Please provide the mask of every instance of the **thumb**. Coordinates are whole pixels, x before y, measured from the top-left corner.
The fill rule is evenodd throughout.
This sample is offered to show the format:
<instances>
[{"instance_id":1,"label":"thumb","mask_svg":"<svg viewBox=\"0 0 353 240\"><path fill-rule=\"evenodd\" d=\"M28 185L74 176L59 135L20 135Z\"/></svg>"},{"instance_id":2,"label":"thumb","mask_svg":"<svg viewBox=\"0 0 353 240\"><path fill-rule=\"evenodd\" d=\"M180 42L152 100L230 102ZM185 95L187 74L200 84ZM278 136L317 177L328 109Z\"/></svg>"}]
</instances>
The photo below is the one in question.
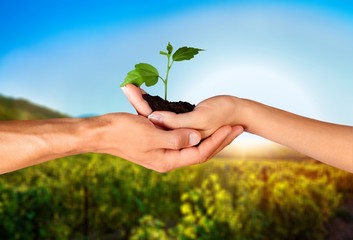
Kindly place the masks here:
<instances>
[{"instance_id":1,"label":"thumb","mask_svg":"<svg viewBox=\"0 0 353 240\"><path fill-rule=\"evenodd\" d=\"M155 143L157 148L170 149L178 150L183 148L190 147L194 146L200 143L201 139L201 135L198 131L190 129L176 129L174 130L167 131L163 130L160 130L160 134L154 138L157 142Z\"/></svg>"},{"instance_id":2,"label":"thumb","mask_svg":"<svg viewBox=\"0 0 353 240\"><path fill-rule=\"evenodd\" d=\"M197 119L197 115L195 109L194 111L187 113L177 114L173 112L165 111L156 111L151 113L148 117L149 120L155 124L163 127L171 129L186 128L196 128L197 125L198 127L198 122L200 122L200 119Z\"/></svg>"},{"instance_id":3,"label":"thumb","mask_svg":"<svg viewBox=\"0 0 353 240\"><path fill-rule=\"evenodd\" d=\"M127 84L127 85L121 88L121 89L128 99L128 100L133 106L140 115L144 116L148 116L152 111L150 107L146 101L144 100L142 95L145 94L145 91L138 87L132 84Z\"/></svg>"}]
</instances>

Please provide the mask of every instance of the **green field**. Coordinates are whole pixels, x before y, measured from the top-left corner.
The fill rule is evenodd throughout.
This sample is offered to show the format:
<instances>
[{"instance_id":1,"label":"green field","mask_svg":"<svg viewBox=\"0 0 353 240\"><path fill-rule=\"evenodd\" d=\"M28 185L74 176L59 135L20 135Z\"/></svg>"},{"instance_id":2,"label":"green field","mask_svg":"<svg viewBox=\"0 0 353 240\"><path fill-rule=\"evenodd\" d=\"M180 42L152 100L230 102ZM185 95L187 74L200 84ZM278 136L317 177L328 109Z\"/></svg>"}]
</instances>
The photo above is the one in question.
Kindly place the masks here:
<instances>
[{"instance_id":1,"label":"green field","mask_svg":"<svg viewBox=\"0 0 353 240\"><path fill-rule=\"evenodd\" d=\"M353 217L344 205L353 198L353 175L312 161L288 161L250 160L244 161L215 159L205 164L181 169L164 174L154 172L120 159L104 155L87 154L61 159L0 176L0 239L326 239L329 233L327 226L336 218L351 223Z\"/></svg>"},{"instance_id":2,"label":"green field","mask_svg":"<svg viewBox=\"0 0 353 240\"><path fill-rule=\"evenodd\" d=\"M229 152L223 151L223 156L227 156L231 160L215 159L203 165L189 167L162 174L151 171L115 157L91 154L68 157L0 176L0 239L125 239L227 239L256 240L297 239L304 240L327 239L332 240L353 239L353 175L310 160L302 160L306 157L277 147L259 151L255 149L245 154L244 149ZM0 95L0 120L53 118L66 116L59 113L24 100L5 97Z\"/></svg>"}]
</instances>

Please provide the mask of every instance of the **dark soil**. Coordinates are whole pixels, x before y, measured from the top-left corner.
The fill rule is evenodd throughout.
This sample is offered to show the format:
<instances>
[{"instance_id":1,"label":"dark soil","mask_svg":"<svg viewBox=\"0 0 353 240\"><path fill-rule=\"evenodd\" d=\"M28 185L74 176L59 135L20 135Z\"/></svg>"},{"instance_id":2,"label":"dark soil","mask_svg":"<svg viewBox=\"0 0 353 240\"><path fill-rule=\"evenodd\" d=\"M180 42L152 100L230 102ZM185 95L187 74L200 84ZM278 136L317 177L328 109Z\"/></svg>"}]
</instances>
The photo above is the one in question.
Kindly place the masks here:
<instances>
[{"instance_id":1,"label":"dark soil","mask_svg":"<svg viewBox=\"0 0 353 240\"><path fill-rule=\"evenodd\" d=\"M165 100L158 96L152 96L148 94L143 94L143 98L147 101L153 111L170 111L178 114L179 113L184 113L192 111L195 107L195 105L191 104L190 103L181 101L177 102L170 102Z\"/></svg>"}]
</instances>

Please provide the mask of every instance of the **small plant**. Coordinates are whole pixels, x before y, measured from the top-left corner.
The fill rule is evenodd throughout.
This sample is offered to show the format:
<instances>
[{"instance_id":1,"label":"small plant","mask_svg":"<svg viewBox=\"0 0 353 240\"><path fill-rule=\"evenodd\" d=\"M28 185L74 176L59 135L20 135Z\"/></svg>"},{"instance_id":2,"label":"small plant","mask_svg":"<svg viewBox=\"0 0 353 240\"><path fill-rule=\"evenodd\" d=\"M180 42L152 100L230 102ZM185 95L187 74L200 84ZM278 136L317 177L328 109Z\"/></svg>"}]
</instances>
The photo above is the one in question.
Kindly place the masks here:
<instances>
[{"instance_id":1,"label":"small plant","mask_svg":"<svg viewBox=\"0 0 353 240\"><path fill-rule=\"evenodd\" d=\"M125 78L124 82L121 85L121 87L131 83L139 87L144 83L148 87L155 85L160 78L164 84L164 100L167 100L168 90L167 91L168 86L168 82L169 72L174 62L182 61L191 59L201 51L204 49L200 49L191 47L182 47L178 49L173 53L173 47L169 42L166 48L167 51L160 51L160 54L167 57L167 65L166 76L163 78L155 67L147 63L140 63L135 65L135 69L129 72Z\"/></svg>"}]
</instances>

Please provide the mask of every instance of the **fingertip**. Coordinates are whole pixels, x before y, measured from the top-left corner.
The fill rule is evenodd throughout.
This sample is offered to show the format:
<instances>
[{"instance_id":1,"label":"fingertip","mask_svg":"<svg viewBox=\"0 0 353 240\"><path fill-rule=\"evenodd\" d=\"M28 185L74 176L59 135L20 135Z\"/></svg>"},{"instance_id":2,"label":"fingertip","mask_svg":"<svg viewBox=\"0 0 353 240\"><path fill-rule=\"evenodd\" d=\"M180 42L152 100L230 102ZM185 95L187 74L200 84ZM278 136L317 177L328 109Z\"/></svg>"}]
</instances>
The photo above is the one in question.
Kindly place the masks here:
<instances>
[{"instance_id":1,"label":"fingertip","mask_svg":"<svg viewBox=\"0 0 353 240\"><path fill-rule=\"evenodd\" d=\"M237 125L232 127L234 129L239 129L240 131L244 131L244 127L240 125Z\"/></svg>"},{"instance_id":2,"label":"fingertip","mask_svg":"<svg viewBox=\"0 0 353 240\"><path fill-rule=\"evenodd\" d=\"M189 135L189 146L194 146L200 143L201 139L201 134L197 131L192 131Z\"/></svg>"},{"instance_id":3,"label":"fingertip","mask_svg":"<svg viewBox=\"0 0 353 240\"><path fill-rule=\"evenodd\" d=\"M152 111L152 110L147 102L143 99L142 94L144 91L138 87L132 84L128 84L122 87L121 88L121 89L128 99L128 100L136 110L138 114L145 116L148 116Z\"/></svg>"},{"instance_id":4,"label":"fingertip","mask_svg":"<svg viewBox=\"0 0 353 240\"><path fill-rule=\"evenodd\" d=\"M122 91L126 97L129 97L129 92L126 86L128 85L126 85L122 87L121 88Z\"/></svg>"},{"instance_id":5,"label":"fingertip","mask_svg":"<svg viewBox=\"0 0 353 240\"><path fill-rule=\"evenodd\" d=\"M239 135L243 133L244 131L244 127L239 125L231 127L232 128L232 132L233 132L237 135Z\"/></svg>"},{"instance_id":6,"label":"fingertip","mask_svg":"<svg viewBox=\"0 0 353 240\"><path fill-rule=\"evenodd\" d=\"M155 124L171 129L181 128L183 126L178 125L176 120L178 115L173 112L163 111L154 111L156 112L152 112L149 116L148 114L148 119Z\"/></svg>"},{"instance_id":7,"label":"fingertip","mask_svg":"<svg viewBox=\"0 0 353 240\"><path fill-rule=\"evenodd\" d=\"M160 114L156 112L152 112L152 113L148 115L148 118L151 122L159 124L163 122L162 121L163 115Z\"/></svg>"},{"instance_id":8,"label":"fingertip","mask_svg":"<svg viewBox=\"0 0 353 240\"><path fill-rule=\"evenodd\" d=\"M146 94L146 92L141 88L133 84L128 84L122 87L123 92L124 90L128 92L134 92L144 94Z\"/></svg>"},{"instance_id":9,"label":"fingertip","mask_svg":"<svg viewBox=\"0 0 353 240\"><path fill-rule=\"evenodd\" d=\"M227 125L228 126L222 126L222 127L218 129L218 131L223 133L222 136L223 134L223 138L225 138L231 134L233 130L232 127Z\"/></svg>"}]
</instances>

